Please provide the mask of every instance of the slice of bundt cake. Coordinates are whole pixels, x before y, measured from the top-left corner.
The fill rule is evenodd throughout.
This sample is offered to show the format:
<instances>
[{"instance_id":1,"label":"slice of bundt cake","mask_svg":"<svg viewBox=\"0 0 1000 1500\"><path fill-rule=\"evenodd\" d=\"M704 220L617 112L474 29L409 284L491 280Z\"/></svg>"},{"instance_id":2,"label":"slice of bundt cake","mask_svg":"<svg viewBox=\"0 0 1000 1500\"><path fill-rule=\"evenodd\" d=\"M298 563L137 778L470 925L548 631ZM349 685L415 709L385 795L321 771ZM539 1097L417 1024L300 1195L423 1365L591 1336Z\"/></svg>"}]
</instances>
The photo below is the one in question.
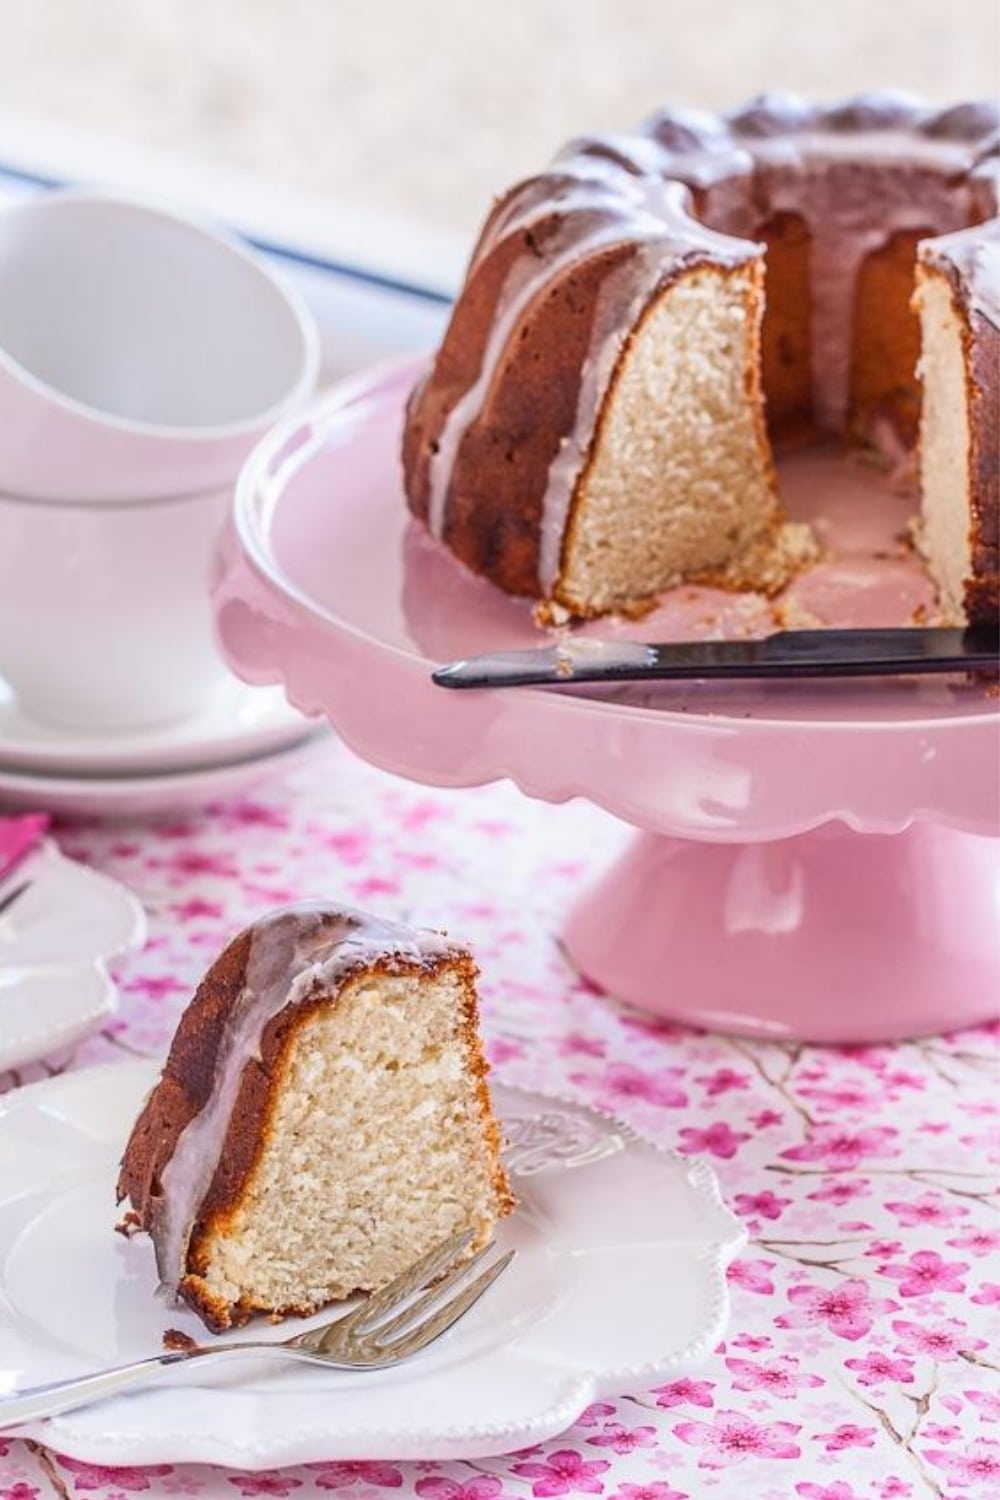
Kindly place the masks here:
<instances>
[{"instance_id":1,"label":"slice of bundt cake","mask_svg":"<svg viewBox=\"0 0 1000 1500\"><path fill-rule=\"evenodd\" d=\"M990 224L944 237L919 247L915 301L922 327L921 370L924 388L920 435L922 508L918 537L937 588L942 614L951 622L996 623L1000 591L1000 463L997 456L1000 431L1000 219Z\"/></svg>"},{"instance_id":2,"label":"slice of bundt cake","mask_svg":"<svg viewBox=\"0 0 1000 1500\"><path fill-rule=\"evenodd\" d=\"M346 909L307 904L275 912L237 937L211 967L183 1015L161 1075L133 1129L122 1163L117 1194L132 1205L126 1222L152 1235L162 1286L188 1303L215 1332L243 1322L257 1311L277 1317L301 1313L387 1283L431 1248L466 1228L473 1231L472 1250L487 1243L496 1222L514 1203L499 1155L500 1137L485 1083L487 1067L477 1035L476 968L469 953L435 933L407 929Z\"/></svg>"}]
</instances>

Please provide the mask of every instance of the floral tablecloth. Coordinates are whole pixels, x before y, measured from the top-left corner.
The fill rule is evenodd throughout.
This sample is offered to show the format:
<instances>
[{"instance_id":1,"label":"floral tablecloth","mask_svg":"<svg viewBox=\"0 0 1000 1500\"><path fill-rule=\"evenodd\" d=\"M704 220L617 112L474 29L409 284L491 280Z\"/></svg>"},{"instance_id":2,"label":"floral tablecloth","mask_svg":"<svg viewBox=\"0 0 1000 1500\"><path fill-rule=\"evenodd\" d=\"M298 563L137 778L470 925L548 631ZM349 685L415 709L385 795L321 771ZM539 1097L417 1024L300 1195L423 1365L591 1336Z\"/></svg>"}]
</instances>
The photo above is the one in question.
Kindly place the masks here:
<instances>
[{"instance_id":1,"label":"floral tablecloth","mask_svg":"<svg viewBox=\"0 0 1000 1500\"><path fill-rule=\"evenodd\" d=\"M162 1052L193 984L225 938L267 908L301 897L327 895L449 931L473 942L483 971L485 1026L498 1075L528 1087L553 1088L610 1108L653 1138L710 1159L752 1239L732 1268L731 1331L706 1364L659 1387L594 1405L561 1437L530 1451L473 1463L330 1463L255 1474L194 1466L104 1470L23 1442L0 1439L0 1500L58 1496L277 1496L385 1500L412 1493L430 1500L496 1500L600 1494L608 1500L729 1500L896 1500L1000 1496L1000 1225L996 1216L999 1092L995 1033L984 1029L889 1048L828 1049L752 1042L672 1028L595 994L569 967L558 945L562 917L577 892L628 833L588 804L553 807L532 803L506 785L459 792L431 792L376 773L331 740L288 779L203 814L154 824L79 824L58 829L63 848L131 885L149 909L151 935L145 950L120 965L121 1018L77 1052L71 1067ZM0 1078L2 1088L45 1076L51 1065Z\"/></svg>"}]
</instances>

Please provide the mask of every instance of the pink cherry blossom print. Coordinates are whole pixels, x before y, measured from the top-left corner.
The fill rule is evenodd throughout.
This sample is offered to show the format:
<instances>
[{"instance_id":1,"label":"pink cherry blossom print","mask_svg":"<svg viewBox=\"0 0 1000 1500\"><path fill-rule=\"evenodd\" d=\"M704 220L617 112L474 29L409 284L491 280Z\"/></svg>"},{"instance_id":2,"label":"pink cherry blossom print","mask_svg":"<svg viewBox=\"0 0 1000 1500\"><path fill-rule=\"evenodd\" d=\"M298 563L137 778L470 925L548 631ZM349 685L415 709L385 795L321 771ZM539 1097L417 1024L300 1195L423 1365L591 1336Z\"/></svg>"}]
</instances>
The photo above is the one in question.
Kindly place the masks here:
<instances>
[{"instance_id":1,"label":"pink cherry blossom print","mask_svg":"<svg viewBox=\"0 0 1000 1500\"><path fill-rule=\"evenodd\" d=\"M967 1390L962 1393L966 1400L978 1410L981 1420L985 1422L1000 1422L1000 1392L973 1390Z\"/></svg>"},{"instance_id":2,"label":"pink cherry blossom print","mask_svg":"<svg viewBox=\"0 0 1000 1500\"><path fill-rule=\"evenodd\" d=\"M982 1226L968 1229L960 1235L944 1241L948 1247L968 1252L978 1257L988 1256L993 1257L1000 1247L1000 1229L996 1226Z\"/></svg>"},{"instance_id":3,"label":"pink cherry blossom print","mask_svg":"<svg viewBox=\"0 0 1000 1500\"><path fill-rule=\"evenodd\" d=\"M693 1421L682 1423L673 1428L674 1434L687 1444L700 1449L699 1467L720 1468L739 1463L749 1458L764 1459L792 1459L801 1456L801 1449L794 1440L800 1429L798 1425L782 1421L760 1424L737 1411L719 1411L711 1422Z\"/></svg>"},{"instance_id":4,"label":"pink cherry blossom print","mask_svg":"<svg viewBox=\"0 0 1000 1500\"><path fill-rule=\"evenodd\" d=\"M612 1063L602 1073L593 1075L571 1074L571 1080L581 1086L596 1087L602 1100L612 1105L639 1102L659 1108L684 1108L687 1104L687 1094L674 1082L684 1070L668 1067L652 1073L627 1063Z\"/></svg>"},{"instance_id":5,"label":"pink cherry blossom print","mask_svg":"<svg viewBox=\"0 0 1000 1500\"><path fill-rule=\"evenodd\" d=\"M654 1481L644 1484L636 1484L623 1482L613 1494L608 1496L608 1500L691 1500L686 1492L680 1492L664 1481Z\"/></svg>"},{"instance_id":6,"label":"pink cherry blossom print","mask_svg":"<svg viewBox=\"0 0 1000 1500\"><path fill-rule=\"evenodd\" d=\"M875 1445L876 1429L872 1427L863 1427L850 1423L840 1425L831 1432L817 1434L818 1440L822 1441L827 1452L837 1452L853 1448L871 1448Z\"/></svg>"},{"instance_id":7,"label":"pink cherry blossom print","mask_svg":"<svg viewBox=\"0 0 1000 1500\"><path fill-rule=\"evenodd\" d=\"M600 1432L586 1440L589 1445L611 1448L616 1454L628 1454L639 1448L649 1448L656 1444L657 1429L652 1426L641 1426L628 1428L619 1423L607 1423Z\"/></svg>"},{"instance_id":8,"label":"pink cherry blossom print","mask_svg":"<svg viewBox=\"0 0 1000 1500\"><path fill-rule=\"evenodd\" d=\"M869 1333L877 1315L897 1309L898 1304L887 1299L873 1297L866 1283L858 1278L848 1278L829 1288L805 1284L791 1287L787 1294L794 1311L780 1315L775 1321L779 1328L795 1328L824 1325L839 1338L856 1341Z\"/></svg>"},{"instance_id":9,"label":"pink cherry blossom print","mask_svg":"<svg viewBox=\"0 0 1000 1500\"><path fill-rule=\"evenodd\" d=\"M768 1361L754 1361L737 1358L726 1358L725 1363L733 1378L733 1389L739 1391L763 1391L778 1399L790 1399L795 1397L798 1391L823 1385L822 1378L798 1369L796 1360L788 1356L782 1356Z\"/></svg>"},{"instance_id":10,"label":"pink cherry blossom print","mask_svg":"<svg viewBox=\"0 0 1000 1500\"><path fill-rule=\"evenodd\" d=\"M313 1481L319 1488L332 1490L345 1489L358 1484L362 1484L385 1488L400 1488L403 1483L403 1475L399 1468L391 1464L372 1461L348 1461L308 1466L317 1470Z\"/></svg>"},{"instance_id":11,"label":"pink cherry blossom print","mask_svg":"<svg viewBox=\"0 0 1000 1500\"><path fill-rule=\"evenodd\" d=\"M757 1217L773 1221L779 1219L784 1209L794 1200L779 1196L769 1190L765 1191L751 1194L741 1193L734 1195L734 1205L738 1213L744 1217Z\"/></svg>"},{"instance_id":12,"label":"pink cherry blossom print","mask_svg":"<svg viewBox=\"0 0 1000 1500\"><path fill-rule=\"evenodd\" d=\"M965 1262L946 1262L936 1251L922 1250L912 1254L906 1262L888 1263L879 1267L879 1273L896 1281L899 1295L903 1297L912 1297L941 1292L952 1292L959 1293L965 1290L964 1274L970 1268Z\"/></svg>"},{"instance_id":13,"label":"pink cherry blossom print","mask_svg":"<svg viewBox=\"0 0 1000 1500\"><path fill-rule=\"evenodd\" d=\"M716 1069L712 1074L696 1076L695 1081L703 1086L707 1095L712 1098L735 1090L744 1091L750 1087L750 1078L745 1074L739 1073L728 1067Z\"/></svg>"},{"instance_id":14,"label":"pink cherry blossom print","mask_svg":"<svg viewBox=\"0 0 1000 1500\"><path fill-rule=\"evenodd\" d=\"M929 1449L925 1450L923 1455L928 1461L947 1475L951 1484L957 1487L982 1486L983 1492L995 1495L1000 1484L1000 1442L992 1439L978 1439L963 1452Z\"/></svg>"},{"instance_id":15,"label":"pink cherry blossom print","mask_svg":"<svg viewBox=\"0 0 1000 1500\"><path fill-rule=\"evenodd\" d=\"M838 1480L829 1485L823 1484L818 1484L807 1481L797 1483L795 1487L795 1494L805 1500L862 1500L857 1491L847 1482Z\"/></svg>"},{"instance_id":16,"label":"pink cherry blossom print","mask_svg":"<svg viewBox=\"0 0 1000 1500\"><path fill-rule=\"evenodd\" d=\"M735 1156L741 1144L751 1139L750 1133L733 1131L727 1122L717 1122L705 1127L685 1127L680 1130L680 1147L686 1153L707 1153L722 1159L729 1160Z\"/></svg>"},{"instance_id":17,"label":"pink cherry blossom print","mask_svg":"<svg viewBox=\"0 0 1000 1500\"><path fill-rule=\"evenodd\" d=\"M897 1156L900 1148L895 1144L899 1133L894 1127L873 1127L851 1130L832 1125L823 1125L815 1128L804 1143L787 1148L779 1153L782 1159L798 1162L820 1162L826 1170L835 1172L855 1169L866 1160Z\"/></svg>"},{"instance_id":18,"label":"pink cherry blossom print","mask_svg":"<svg viewBox=\"0 0 1000 1500\"><path fill-rule=\"evenodd\" d=\"M513 1473L532 1479L532 1494L538 1497L551 1497L574 1493L602 1493L605 1482L599 1477L609 1471L610 1463L606 1460L589 1460L573 1449L560 1449L550 1454L545 1461L512 1464Z\"/></svg>"},{"instance_id":19,"label":"pink cherry blossom print","mask_svg":"<svg viewBox=\"0 0 1000 1500\"><path fill-rule=\"evenodd\" d=\"M887 1201L885 1206L896 1218L901 1225L912 1227L923 1224L930 1225L949 1225L959 1221L968 1214L969 1210L963 1205L948 1201L942 1194L926 1193L913 1201Z\"/></svg>"},{"instance_id":20,"label":"pink cherry blossom print","mask_svg":"<svg viewBox=\"0 0 1000 1500\"><path fill-rule=\"evenodd\" d=\"M969 1332L964 1324L956 1320L940 1320L924 1323L901 1319L892 1321L891 1326L897 1337L895 1347L898 1352L908 1355L925 1355L941 1363L949 1362L959 1358L963 1351L972 1351L988 1347L986 1340L976 1338Z\"/></svg>"},{"instance_id":21,"label":"pink cherry blossom print","mask_svg":"<svg viewBox=\"0 0 1000 1500\"><path fill-rule=\"evenodd\" d=\"M228 1482L238 1488L243 1496L286 1496L302 1485L303 1481L291 1475L276 1471L262 1472L253 1474L228 1476Z\"/></svg>"},{"instance_id":22,"label":"pink cherry blossom print","mask_svg":"<svg viewBox=\"0 0 1000 1500\"><path fill-rule=\"evenodd\" d=\"M894 1358L879 1350L872 1350L862 1358L845 1360L845 1367L851 1370L860 1384L867 1386L881 1385L887 1382L902 1384L912 1384L914 1380L914 1367L912 1361L902 1357Z\"/></svg>"},{"instance_id":23,"label":"pink cherry blossom print","mask_svg":"<svg viewBox=\"0 0 1000 1500\"><path fill-rule=\"evenodd\" d=\"M683 1404L706 1408L713 1407L713 1382L682 1378L670 1382L653 1390L657 1406L667 1408Z\"/></svg>"},{"instance_id":24,"label":"pink cherry blossom print","mask_svg":"<svg viewBox=\"0 0 1000 1500\"><path fill-rule=\"evenodd\" d=\"M68 1471L77 1490L90 1491L111 1487L121 1491L138 1492L150 1489L152 1481L157 1477L171 1473L171 1465L161 1465L138 1467L110 1467L78 1461L61 1455L59 1461L61 1467Z\"/></svg>"},{"instance_id":25,"label":"pink cherry blossom print","mask_svg":"<svg viewBox=\"0 0 1000 1500\"><path fill-rule=\"evenodd\" d=\"M1000 1283L984 1282L975 1293L971 1296L970 1300L973 1304L986 1306L997 1305L1000 1301Z\"/></svg>"},{"instance_id":26,"label":"pink cherry blossom print","mask_svg":"<svg viewBox=\"0 0 1000 1500\"><path fill-rule=\"evenodd\" d=\"M739 1257L731 1262L727 1270L727 1278L731 1284L738 1286L744 1290L764 1295L772 1295L775 1289L774 1282L771 1274L775 1268L775 1262Z\"/></svg>"},{"instance_id":27,"label":"pink cherry blossom print","mask_svg":"<svg viewBox=\"0 0 1000 1500\"><path fill-rule=\"evenodd\" d=\"M478 1475L464 1482L458 1482L442 1477L431 1477L417 1480L414 1491L425 1500L497 1500L503 1491L503 1481L496 1475Z\"/></svg>"}]
</instances>

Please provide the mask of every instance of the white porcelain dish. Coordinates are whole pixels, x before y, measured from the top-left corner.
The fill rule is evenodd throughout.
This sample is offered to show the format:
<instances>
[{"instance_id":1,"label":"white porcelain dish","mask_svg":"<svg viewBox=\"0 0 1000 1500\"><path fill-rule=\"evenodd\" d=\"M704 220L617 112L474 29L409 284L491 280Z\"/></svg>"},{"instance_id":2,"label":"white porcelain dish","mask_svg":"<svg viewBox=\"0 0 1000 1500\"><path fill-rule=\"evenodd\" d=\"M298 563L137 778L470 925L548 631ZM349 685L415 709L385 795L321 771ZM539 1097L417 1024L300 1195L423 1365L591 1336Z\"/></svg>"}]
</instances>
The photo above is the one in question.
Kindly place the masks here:
<instances>
[{"instance_id":1,"label":"white porcelain dish","mask_svg":"<svg viewBox=\"0 0 1000 1500\"><path fill-rule=\"evenodd\" d=\"M8 683L0 677L0 766L10 771L54 776L117 775L129 777L206 768L285 748L307 737L313 724L289 704L282 689L249 687L226 671L204 708L190 716L149 729L106 733L83 733L33 719L24 709Z\"/></svg>"},{"instance_id":2,"label":"white porcelain dish","mask_svg":"<svg viewBox=\"0 0 1000 1500\"><path fill-rule=\"evenodd\" d=\"M49 775L34 771L21 772L0 766L0 812L41 808L59 817L93 817L107 819L156 818L194 810L223 799L241 795L268 778L290 771L309 750L327 736L329 729L306 726L295 743L255 755L231 759L219 764L155 773L89 775L60 773Z\"/></svg>"},{"instance_id":3,"label":"white porcelain dish","mask_svg":"<svg viewBox=\"0 0 1000 1500\"><path fill-rule=\"evenodd\" d=\"M647 1145L618 1124L580 1107L497 1085L493 1093L511 1145L510 1164L521 1206L497 1234L501 1246L518 1248L516 1262L475 1310L422 1356L394 1370L362 1373L252 1367L219 1383L186 1370L183 1381L24 1427L22 1433L81 1461L120 1465L193 1461L258 1469L332 1459L472 1458L519 1449L563 1431L594 1398L654 1384L705 1355L721 1337L728 1314L725 1267L744 1242L744 1228L721 1202L712 1169ZM121 1065L67 1076L20 1090L0 1103L0 1392L156 1351L167 1326L205 1336L193 1314L157 1300L152 1248L144 1236L128 1241L113 1233L116 1166L132 1121L154 1076L148 1067ZM240 1336L286 1337L264 1324Z\"/></svg>"},{"instance_id":4,"label":"white porcelain dish","mask_svg":"<svg viewBox=\"0 0 1000 1500\"><path fill-rule=\"evenodd\" d=\"M26 881L29 887L0 916L0 1072L64 1053L103 1025L116 1010L118 992L106 966L109 960L144 943L146 931L145 915L139 902L126 888L102 874L65 857L54 842L47 839L0 882L0 898Z\"/></svg>"}]
</instances>

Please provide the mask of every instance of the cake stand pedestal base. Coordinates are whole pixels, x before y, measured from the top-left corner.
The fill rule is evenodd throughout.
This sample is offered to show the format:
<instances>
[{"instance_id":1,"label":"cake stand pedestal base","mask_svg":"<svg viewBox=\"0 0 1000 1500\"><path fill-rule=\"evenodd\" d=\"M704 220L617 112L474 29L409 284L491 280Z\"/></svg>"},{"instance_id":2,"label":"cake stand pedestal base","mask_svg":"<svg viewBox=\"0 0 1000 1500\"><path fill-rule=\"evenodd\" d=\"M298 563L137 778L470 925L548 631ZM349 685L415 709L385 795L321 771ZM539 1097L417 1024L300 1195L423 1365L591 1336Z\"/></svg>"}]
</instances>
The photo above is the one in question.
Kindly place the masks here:
<instances>
[{"instance_id":1,"label":"cake stand pedestal base","mask_svg":"<svg viewBox=\"0 0 1000 1500\"><path fill-rule=\"evenodd\" d=\"M586 978L617 999L673 1020L720 1031L823 1043L877 1043L977 1024L997 1016L1000 963L1000 841L922 822L894 835L860 834L836 822L795 838L745 844L701 843L643 833L590 889L571 912L564 936L570 960Z\"/></svg>"}]
</instances>

